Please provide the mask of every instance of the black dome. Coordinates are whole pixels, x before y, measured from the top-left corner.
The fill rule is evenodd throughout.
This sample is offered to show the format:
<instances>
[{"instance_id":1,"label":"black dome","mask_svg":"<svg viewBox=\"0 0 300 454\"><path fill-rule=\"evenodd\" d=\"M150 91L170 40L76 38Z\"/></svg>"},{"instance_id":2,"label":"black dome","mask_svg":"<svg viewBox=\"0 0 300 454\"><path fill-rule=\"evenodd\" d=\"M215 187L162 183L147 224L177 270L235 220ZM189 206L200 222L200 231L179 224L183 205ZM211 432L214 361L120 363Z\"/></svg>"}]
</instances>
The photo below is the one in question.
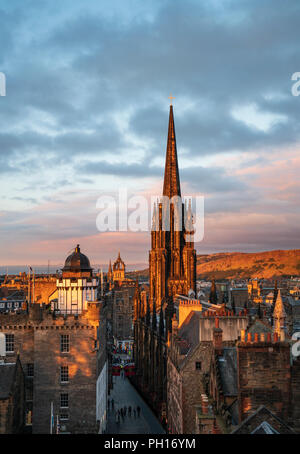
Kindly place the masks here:
<instances>
[{"instance_id":1,"label":"black dome","mask_svg":"<svg viewBox=\"0 0 300 454\"><path fill-rule=\"evenodd\" d=\"M79 245L77 245L74 252L70 255L66 259L64 267L61 271L91 271L92 269L90 265L90 262L87 256L81 253Z\"/></svg>"}]
</instances>

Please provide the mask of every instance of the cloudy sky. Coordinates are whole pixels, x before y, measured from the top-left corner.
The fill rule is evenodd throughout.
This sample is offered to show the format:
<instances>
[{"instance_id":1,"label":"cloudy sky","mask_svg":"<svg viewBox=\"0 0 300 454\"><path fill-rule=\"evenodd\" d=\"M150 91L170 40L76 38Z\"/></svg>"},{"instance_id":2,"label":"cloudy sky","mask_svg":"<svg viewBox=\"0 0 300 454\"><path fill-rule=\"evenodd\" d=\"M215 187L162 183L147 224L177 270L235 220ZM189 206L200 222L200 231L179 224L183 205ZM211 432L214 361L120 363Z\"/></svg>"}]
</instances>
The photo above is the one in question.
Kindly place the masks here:
<instances>
[{"instance_id":1,"label":"cloudy sky","mask_svg":"<svg viewBox=\"0 0 300 454\"><path fill-rule=\"evenodd\" d=\"M291 96L292 74L300 70L299 45L300 39L300 4L298 0L283 2L279 0L73 0L56 1L3 0L0 4L0 69L7 77L6 97L0 97L0 265L31 264L61 263L69 251L78 243L93 263L103 263L116 257L119 249L126 263L147 263L150 234L126 232L101 233L96 229L97 199L106 194L115 195L118 188L126 188L129 195L157 195L161 193L167 134L169 95L175 96L174 109L182 192L189 195L205 195L205 238L196 245L198 253L225 251L257 251L284 248L300 248L300 153L300 97Z\"/></svg>"}]
</instances>

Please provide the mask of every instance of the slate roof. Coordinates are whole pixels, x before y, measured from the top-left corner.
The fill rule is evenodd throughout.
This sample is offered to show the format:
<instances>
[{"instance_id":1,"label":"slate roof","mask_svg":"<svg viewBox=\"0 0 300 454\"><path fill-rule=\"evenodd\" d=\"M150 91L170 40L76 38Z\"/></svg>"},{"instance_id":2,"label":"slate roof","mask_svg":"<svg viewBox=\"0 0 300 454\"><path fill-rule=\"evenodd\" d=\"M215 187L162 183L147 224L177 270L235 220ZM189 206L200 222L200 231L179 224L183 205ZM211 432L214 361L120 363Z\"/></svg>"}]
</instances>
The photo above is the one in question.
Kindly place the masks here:
<instances>
[{"instance_id":1,"label":"slate roof","mask_svg":"<svg viewBox=\"0 0 300 454\"><path fill-rule=\"evenodd\" d=\"M222 386L224 396L237 396L238 392L237 379L237 352L235 347L230 348L224 348L222 356L218 357L218 364Z\"/></svg>"},{"instance_id":2,"label":"slate roof","mask_svg":"<svg viewBox=\"0 0 300 454\"><path fill-rule=\"evenodd\" d=\"M273 434L277 433L282 434L291 434L295 433L291 427L278 417L271 411L265 406L261 406L249 416L235 429L230 434L253 434L255 433L260 434Z\"/></svg>"}]
</instances>

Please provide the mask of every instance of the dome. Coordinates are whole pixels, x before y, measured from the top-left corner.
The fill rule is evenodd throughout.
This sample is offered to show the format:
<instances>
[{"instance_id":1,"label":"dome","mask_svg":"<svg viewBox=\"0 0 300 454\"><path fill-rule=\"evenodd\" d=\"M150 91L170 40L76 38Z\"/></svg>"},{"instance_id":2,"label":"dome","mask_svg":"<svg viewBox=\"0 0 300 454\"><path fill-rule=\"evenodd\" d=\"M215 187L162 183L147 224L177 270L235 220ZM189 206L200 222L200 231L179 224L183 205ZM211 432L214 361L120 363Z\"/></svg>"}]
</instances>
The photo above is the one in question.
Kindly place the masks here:
<instances>
[{"instance_id":1,"label":"dome","mask_svg":"<svg viewBox=\"0 0 300 454\"><path fill-rule=\"evenodd\" d=\"M64 268L61 270L64 271L76 272L85 271L91 271L92 269L90 265L90 262L87 256L81 253L79 245L77 245L74 252L70 255L67 258L65 262Z\"/></svg>"}]
</instances>

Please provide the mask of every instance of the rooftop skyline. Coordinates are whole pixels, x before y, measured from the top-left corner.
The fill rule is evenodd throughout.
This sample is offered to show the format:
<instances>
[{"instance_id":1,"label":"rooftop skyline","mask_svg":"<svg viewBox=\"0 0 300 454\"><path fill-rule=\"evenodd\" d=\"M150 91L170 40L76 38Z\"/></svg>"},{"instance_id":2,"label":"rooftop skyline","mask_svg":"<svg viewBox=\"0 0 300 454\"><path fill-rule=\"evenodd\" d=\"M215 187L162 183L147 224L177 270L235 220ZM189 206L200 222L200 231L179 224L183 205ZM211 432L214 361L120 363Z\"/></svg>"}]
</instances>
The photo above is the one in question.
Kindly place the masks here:
<instances>
[{"instance_id":1,"label":"rooftop skyline","mask_svg":"<svg viewBox=\"0 0 300 454\"><path fill-rule=\"evenodd\" d=\"M119 251L127 264L147 262L150 243L150 232L99 233L96 228L97 198L104 194L114 194L117 187L126 187L129 195L162 195L168 125L169 96L172 92L182 195L205 195L205 236L202 242L195 244L198 253L229 251L253 252L262 250L299 248L299 182L300 160L298 151L300 130L299 112L300 98L291 95L291 75L298 70L298 30L300 7L296 0L285 4L276 0L214 1L209 2L164 0L154 1L65 1L62 5L47 1L40 3L29 1L12 1L0 6L0 42L5 42L0 54L0 69L7 77L7 95L0 98L0 266L31 263L46 264L48 259L60 264L77 242L93 263L108 263Z\"/></svg>"}]
</instances>

